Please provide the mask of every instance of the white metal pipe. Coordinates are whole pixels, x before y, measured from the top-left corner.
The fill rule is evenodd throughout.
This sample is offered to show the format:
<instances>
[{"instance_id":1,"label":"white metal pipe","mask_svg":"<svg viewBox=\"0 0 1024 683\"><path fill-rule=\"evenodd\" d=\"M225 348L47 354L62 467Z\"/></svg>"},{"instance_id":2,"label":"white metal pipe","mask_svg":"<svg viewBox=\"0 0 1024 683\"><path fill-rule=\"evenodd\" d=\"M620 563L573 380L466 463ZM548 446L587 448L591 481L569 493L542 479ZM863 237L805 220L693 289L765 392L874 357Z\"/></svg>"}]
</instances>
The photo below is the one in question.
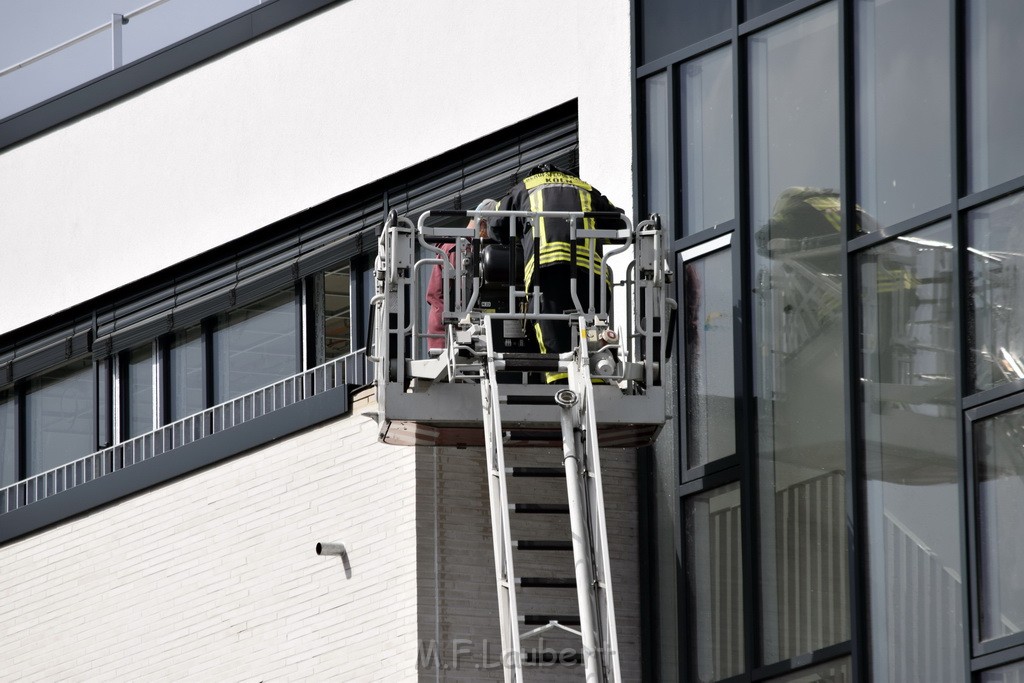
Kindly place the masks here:
<instances>
[{"instance_id":1,"label":"white metal pipe","mask_svg":"<svg viewBox=\"0 0 1024 683\"><path fill-rule=\"evenodd\" d=\"M560 401L561 411L561 425L563 437L563 463L566 475L567 493L575 568L575 574L583 648L583 655L587 680L601 680L601 663L592 595L593 579L591 572L590 545L580 488L579 453L579 444L575 429L573 414L578 398L570 404Z\"/></svg>"}]
</instances>

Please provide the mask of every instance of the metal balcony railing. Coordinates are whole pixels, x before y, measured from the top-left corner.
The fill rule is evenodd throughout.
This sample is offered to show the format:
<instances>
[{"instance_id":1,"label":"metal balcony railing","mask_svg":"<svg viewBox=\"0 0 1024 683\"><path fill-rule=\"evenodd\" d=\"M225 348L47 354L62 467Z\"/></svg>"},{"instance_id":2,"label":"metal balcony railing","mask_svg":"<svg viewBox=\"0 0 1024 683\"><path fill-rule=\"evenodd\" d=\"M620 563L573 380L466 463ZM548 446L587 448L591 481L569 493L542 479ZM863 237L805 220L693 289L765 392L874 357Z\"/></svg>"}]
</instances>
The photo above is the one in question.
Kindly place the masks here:
<instances>
[{"instance_id":1,"label":"metal balcony railing","mask_svg":"<svg viewBox=\"0 0 1024 683\"><path fill-rule=\"evenodd\" d=\"M334 389L365 384L372 379L373 370L366 358L365 350L359 350L154 430L0 489L0 515L4 514L152 458L158 457L175 449L259 418L273 412Z\"/></svg>"},{"instance_id":2,"label":"metal balcony railing","mask_svg":"<svg viewBox=\"0 0 1024 683\"><path fill-rule=\"evenodd\" d=\"M3 84L3 78L56 55L108 31L110 35L110 71L117 69L125 63L123 28L131 19L147 13L172 0L154 0L126 13L113 13L110 20L92 28L32 56L0 69L0 84ZM222 6L229 11L217 13L215 18L201 18L193 24L166 21L162 16L165 39L149 46L135 57L140 58L174 42L195 34L246 9L260 5L265 0L238 0L243 7L239 11L238 2ZM0 97L9 101L0 107L0 119L83 83L97 76L97 64L82 64L80 59L75 59L73 68L80 69L77 75L58 79L31 78L38 88L40 80L48 80L60 84L54 92L41 93L32 98ZM68 68L66 63L60 68ZM218 7L212 4L205 7ZM99 44L92 46L98 49ZM181 30L174 30L176 26Z\"/></svg>"}]
</instances>

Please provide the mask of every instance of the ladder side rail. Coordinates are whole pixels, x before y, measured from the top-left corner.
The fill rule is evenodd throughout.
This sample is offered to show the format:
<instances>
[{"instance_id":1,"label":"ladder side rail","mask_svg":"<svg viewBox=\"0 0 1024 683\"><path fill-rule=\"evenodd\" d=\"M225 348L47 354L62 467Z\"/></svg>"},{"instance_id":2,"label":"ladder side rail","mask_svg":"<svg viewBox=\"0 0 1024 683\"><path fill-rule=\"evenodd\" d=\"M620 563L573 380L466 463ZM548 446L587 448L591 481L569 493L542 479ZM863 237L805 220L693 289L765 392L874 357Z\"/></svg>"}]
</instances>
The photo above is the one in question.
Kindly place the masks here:
<instances>
[{"instance_id":1,"label":"ladder side rail","mask_svg":"<svg viewBox=\"0 0 1024 683\"><path fill-rule=\"evenodd\" d=\"M496 585L498 592L502 639L502 664L507 682L521 682L523 678L521 645L518 620L514 565L512 553L508 495L505 464L500 400L495 363L493 338L490 315L485 315L483 320L487 352L486 365L481 377L481 396L489 470L488 476L492 518L492 540L494 544Z\"/></svg>"},{"instance_id":2,"label":"ladder side rail","mask_svg":"<svg viewBox=\"0 0 1024 683\"><path fill-rule=\"evenodd\" d=\"M584 663L587 680L601 681L605 680L600 653L601 639L599 635L598 614L593 593L594 577L592 571L592 547L585 509L584 487L580 485L585 469L580 457L585 452L580 435L580 424L579 395L569 390L562 395L568 395L565 401L558 401L561 408L560 420L563 439L563 464L565 472L576 585ZM576 367L574 363L569 366L570 387L575 386Z\"/></svg>"},{"instance_id":3,"label":"ladder side rail","mask_svg":"<svg viewBox=\"0 0 1024 683\"><path fill-rule=\"evenodd\" d=\"M589 352L586 344L581 342L576 374L576 385L583 396L579 407L581 423L585 435L584 468L583 474L584 497L593 566L593 596L597 613L598 634L600 639L600 649L598 653L604 665L608 680L617 682L622 680L621 675L612 583L611 564L607 540L608 532L604 502L596 414L596 405L590 371ZM579 323L582 330L585 321L581 318Z\"/></svg>"}]
</instances>

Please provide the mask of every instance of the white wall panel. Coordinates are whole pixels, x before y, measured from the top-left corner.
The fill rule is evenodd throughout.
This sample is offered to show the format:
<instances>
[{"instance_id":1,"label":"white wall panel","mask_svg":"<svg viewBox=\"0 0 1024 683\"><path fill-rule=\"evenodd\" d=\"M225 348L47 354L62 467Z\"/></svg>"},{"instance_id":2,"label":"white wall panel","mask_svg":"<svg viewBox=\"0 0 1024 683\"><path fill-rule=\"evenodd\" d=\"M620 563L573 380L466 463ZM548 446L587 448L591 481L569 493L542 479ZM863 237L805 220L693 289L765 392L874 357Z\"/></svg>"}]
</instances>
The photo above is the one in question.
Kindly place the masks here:
<instances>
[{"instance_id":1,"label":"white wall panel","mask_svg":"<svg viewBox=\"0 0 1024 683\"><path fill-rule=\"evenodd\" d=\"M631 206L629 7L628 0L484 2L472 0L350 0L106 108L0 154L0 239L8 259L1 282L0 334L126 283L573 98L579 98L582 173L620 205Z\"/></svg>"}]
</instances>

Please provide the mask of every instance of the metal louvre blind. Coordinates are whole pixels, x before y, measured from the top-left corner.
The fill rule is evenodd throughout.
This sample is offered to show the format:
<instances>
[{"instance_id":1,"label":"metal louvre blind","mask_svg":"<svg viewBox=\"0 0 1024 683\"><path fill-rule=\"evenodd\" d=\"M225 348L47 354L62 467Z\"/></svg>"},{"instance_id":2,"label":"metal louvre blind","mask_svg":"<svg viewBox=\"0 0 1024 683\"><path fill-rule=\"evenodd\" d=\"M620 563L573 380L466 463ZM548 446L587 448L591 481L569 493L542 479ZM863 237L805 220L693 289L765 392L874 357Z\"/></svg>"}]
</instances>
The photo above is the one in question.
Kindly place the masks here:
<instances>
[{"instance_id":1,"label":"metal louvre blind","mask_svg":"<svg viewBox=\"0 0 1024 683\"><path fill-rule=\"evenodd\" d=\"M376 230L390 210L416 215L427 209L473 208L483 197L501 197L532 166L549 161L574 172L578 167L577 105L573 100L523 122L297 214L233 242L238 253L210 263L210 257L193 272L150 283L141 295L134 290L122 300L83 312L89 303L74 308L79 320L95 315L94 341L90 347L85 337L75 342L76 353L90 350L97 359L143 344L172 331L193 325L205 318L271 294L304 277L376 249ZM63 341L71 332L55 329L42 350L10 348L0 354L0 387L65 360ZM188 262L172 268L180 273Z\"/></svg>"}]
</instances>

